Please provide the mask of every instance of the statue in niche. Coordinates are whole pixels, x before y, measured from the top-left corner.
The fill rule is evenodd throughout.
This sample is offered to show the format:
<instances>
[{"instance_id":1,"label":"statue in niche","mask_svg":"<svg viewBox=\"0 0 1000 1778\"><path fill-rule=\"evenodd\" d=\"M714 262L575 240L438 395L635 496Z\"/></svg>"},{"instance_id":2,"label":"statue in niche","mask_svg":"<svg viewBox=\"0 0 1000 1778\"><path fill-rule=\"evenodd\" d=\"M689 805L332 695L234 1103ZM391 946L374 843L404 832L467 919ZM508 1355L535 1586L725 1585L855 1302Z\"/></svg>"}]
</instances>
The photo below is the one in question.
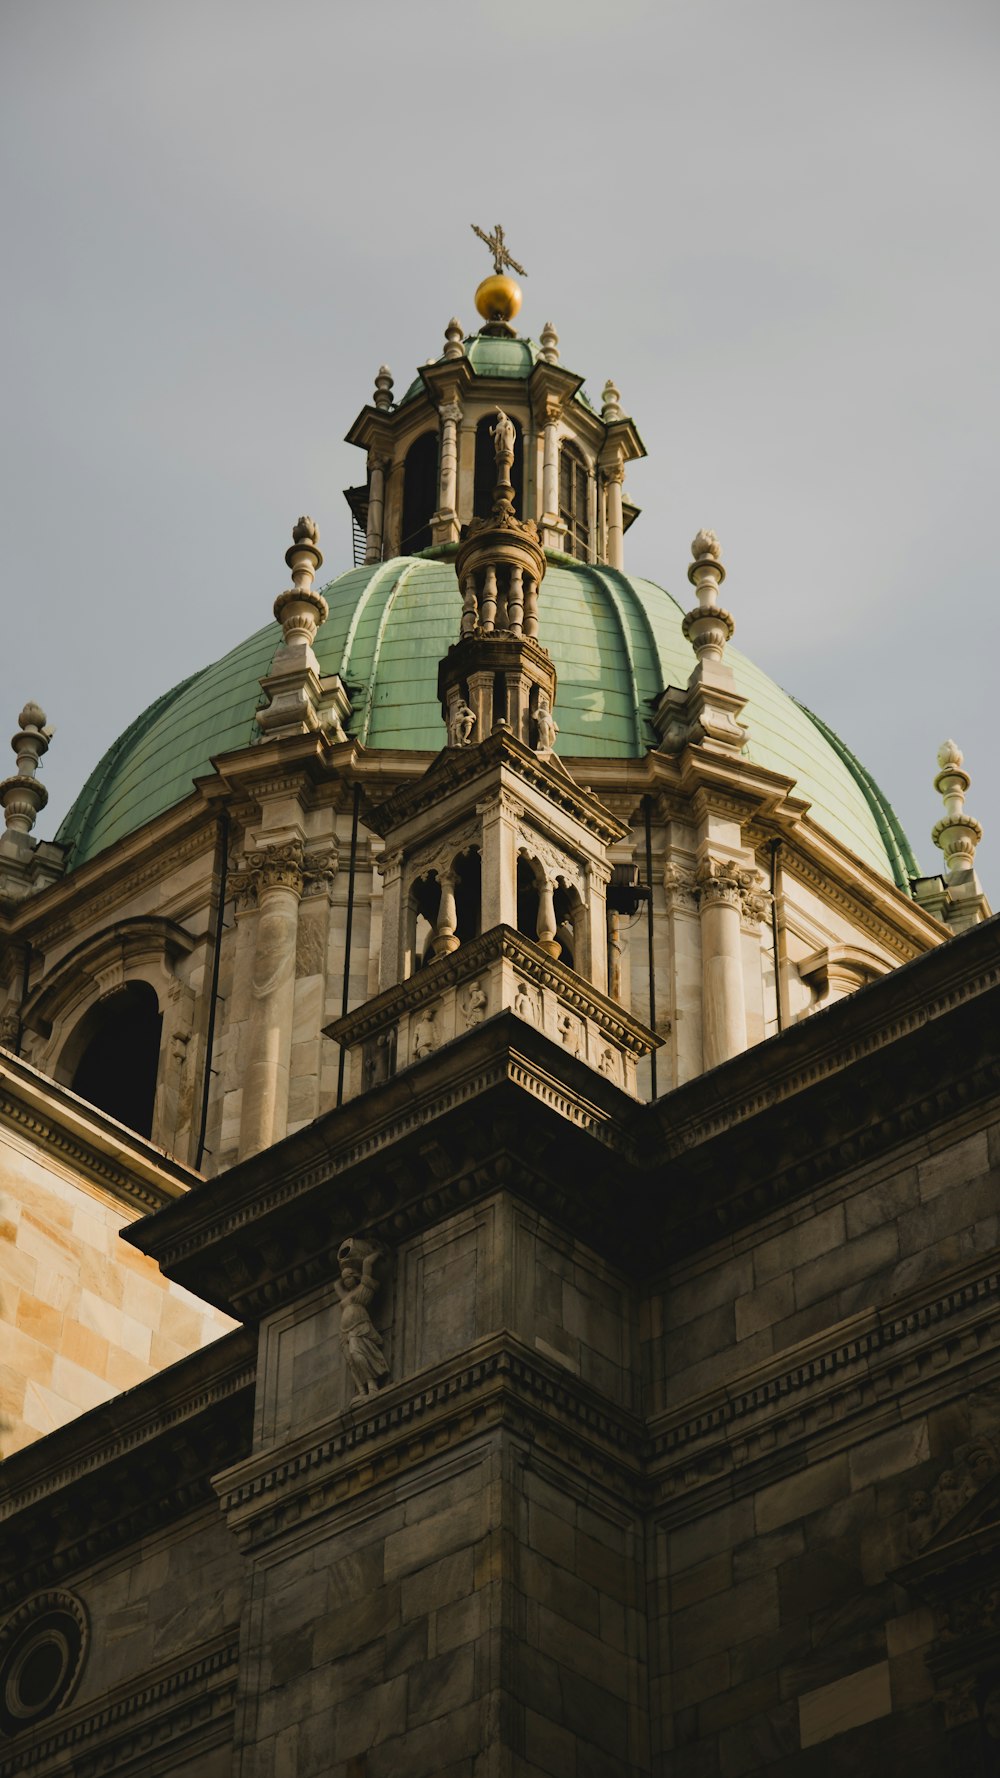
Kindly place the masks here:
<instances>
[{"instance_id":1,"label":"statue in niche","mask_svg":"<svg viewBox=\"0 0 1000 1778\"><path fill-rule=\"evenodd\" d=\"M448 726L449 742L452 747L463 747L470 744L477 720L476 716L468 703L460 699L452 712Z\"/></svg>"},{"instance_id":2,"label":"statue in niche","mask_svg":"<svg viewBox=\"0 0 1000 1778\"><path fill-rule=\"evenodd\" d=\"M599 1071L607 1077L614 1078L616 1071L614 1052L608 1047L604 1047L601 1052L599 1060Z\"/></svg>"},{"instance_id":3,"label":"statue in niche","mask_svg":"<svg viewBox=\"0 0 1000 1778\"><path fill-rule=\"evenodd\" d=\"M518 1016L532 1023L536 1023L537 1019L535 1003L531 992L526 984L519 980L516 984L515 996L513 1009Z\"/></svg>"},{"instance_id":4,"label":"statue in niche","mask_svg":"<svg viewBox=\"0 0 1000 1778\"><path fill-rule=\"evenodd\" d=\"M552 752L555 746L558 727L552 714L547 692L540 691L535 716L537 737L536 750L539 754L547 754Z\"/></svg>"},{"instance_id":5,"label":"statue in niche","mask_svg":"<svg viewBox=\"0 0 1000 1778\"><path fill-rule=\"evenodd\" d=\"M374 1273L382 1251L375 1244L355 1236L344 1241L338 1249L340 1279L335 1281L335 1289L341 1305L340 1337L350 1374L355 1385L355 1401L374 1394L381 1388L389 1372L381 1336L374 1326L367 1308L379 1288Z\"/></svg>"},{"instance_id":6,"label":"statue in niche","mask_svg":"<svg viewBox=\"0 0 1000 1778\"><path fill-rule=\"evenodd\" d=\"M496 424L489 430L494 443L496 461L499 467L506 462L509 468L513 463L515 442L515 428L508 416L501 410L497 410Z\"/></svg>"},{"instance_id":7,"label":"statue in niche","mask_svg":"<svg viewBox=\"0 0 1000 1778\"><path fill-rule=\"evenodd\" d=\"M476 982L469 987L465 1003L465 1018L466 1026L470 1028L483 1021L488 1009L488 999L485 991L482 982Z\"/></svg>"},{"instance_id":8,"label":"statue in niche","mask_svg":"<svg viewBox=\"0 0 1000 1778\"><path fill-rule=\"evenodd\" d=\"M428 1008L421 1013L417 1019L414 1032L413 1055L414 1059L418 1059L434 1051L438 1045L438 1035L436 1025L437 1012L435 1008Z\"/></svg>"},{"instance_id":9,"label":"statue in niche","mask_svg":"<svg viewBox=\"0 0 1000 1778\"><path fill-rule=\"evenodd\" d=\"M557 1028L559 1032L562 1044L570 1055L578 1056L580 1052L580 1029L578 1023L569 1013L562 1015L557 1021Z\"/></svg>"}]
</instances>

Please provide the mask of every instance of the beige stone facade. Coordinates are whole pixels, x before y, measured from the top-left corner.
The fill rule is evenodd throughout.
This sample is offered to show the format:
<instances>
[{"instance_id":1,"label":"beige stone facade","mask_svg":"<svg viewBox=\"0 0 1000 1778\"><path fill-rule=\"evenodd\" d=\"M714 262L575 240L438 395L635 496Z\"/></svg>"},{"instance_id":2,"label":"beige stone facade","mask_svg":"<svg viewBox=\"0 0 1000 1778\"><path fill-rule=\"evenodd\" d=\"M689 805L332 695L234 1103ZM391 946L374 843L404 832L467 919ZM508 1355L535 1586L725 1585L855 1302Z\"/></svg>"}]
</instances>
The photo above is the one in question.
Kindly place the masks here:
<instances>
[{"instance_id":1,"label":"beige stone facade","mask_svg":"<svg viewBox=\"0 0 1000 1778\"><path fill-rule=\"evenodd\" d=\"M9 1055L0 1057L0 1456L5 1456L191 1353L233 1326L231 1320L163 1277L158 1268L119 1239L120 1231L136 1218L173 1200L195 1182L195 1175L98 1112Z\"/></svg>"}]
</instances>

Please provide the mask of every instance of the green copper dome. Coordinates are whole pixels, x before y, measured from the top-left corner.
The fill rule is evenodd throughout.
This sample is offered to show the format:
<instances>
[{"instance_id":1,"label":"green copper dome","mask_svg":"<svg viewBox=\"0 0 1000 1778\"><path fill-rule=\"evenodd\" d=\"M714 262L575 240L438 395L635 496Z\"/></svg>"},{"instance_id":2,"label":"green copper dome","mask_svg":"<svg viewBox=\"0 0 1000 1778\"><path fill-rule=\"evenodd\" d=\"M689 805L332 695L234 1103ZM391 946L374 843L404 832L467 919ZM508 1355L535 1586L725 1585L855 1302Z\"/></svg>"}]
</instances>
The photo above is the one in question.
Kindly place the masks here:
<instances>
[{"instance_id":1,"label":"green copper dome","mask_svg":"<svg viewBox=\"0 0 1000 1778\"><path fill-rule=\"evenodd\" d=\"M650 703L666 685L684 686L695 658L681 631L682 609L663 588L617 571L552 558L541 589L539 638L553 655L558 673L559 752L566 758L639 757L656 741L649 719ZM353 698L351 732L367 747L438 751L445 741L436 691L438 661L457 636L460 601L452 559L430 556L397 559L348 571L325 588L331 612L314 645L323 673L339 673ZM94 771L59 830L58 840L73 847L71 866L80 864L189 795L194 778L211 773L213 756L250 745L256 736L255 712L264 700L258 682L267 672L281 633L273 622L153 703L119 739ZM904 888L918 868L897 820L869 775L832 732L732 647L726 654L748 703L749 755L758 764L795 778L817 821L866 864Z\"/></svg>"}]
</instances>

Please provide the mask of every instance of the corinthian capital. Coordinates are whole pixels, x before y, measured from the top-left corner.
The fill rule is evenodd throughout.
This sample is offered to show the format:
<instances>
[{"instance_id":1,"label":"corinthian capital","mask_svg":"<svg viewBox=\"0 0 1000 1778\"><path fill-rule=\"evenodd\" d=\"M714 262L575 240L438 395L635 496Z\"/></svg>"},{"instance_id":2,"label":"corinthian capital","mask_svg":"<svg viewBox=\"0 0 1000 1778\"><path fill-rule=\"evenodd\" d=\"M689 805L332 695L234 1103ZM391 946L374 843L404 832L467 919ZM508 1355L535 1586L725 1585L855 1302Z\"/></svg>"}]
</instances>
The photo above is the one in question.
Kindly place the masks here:
<instances>
[{"instance_id":1,"label":"corinthian capital","mask_svg":"<svg viewBox=\"0 0 1000 1778\"><path fill-rule=\"evenodd\" d=\"M762 877L759 871L738 866L733 860L708 857L702 860L697 869L695 892L702 907L722 905L734 906L748 921L760 922L765 916L771 899L761 888Z\"/></svg>"}]
</instances>

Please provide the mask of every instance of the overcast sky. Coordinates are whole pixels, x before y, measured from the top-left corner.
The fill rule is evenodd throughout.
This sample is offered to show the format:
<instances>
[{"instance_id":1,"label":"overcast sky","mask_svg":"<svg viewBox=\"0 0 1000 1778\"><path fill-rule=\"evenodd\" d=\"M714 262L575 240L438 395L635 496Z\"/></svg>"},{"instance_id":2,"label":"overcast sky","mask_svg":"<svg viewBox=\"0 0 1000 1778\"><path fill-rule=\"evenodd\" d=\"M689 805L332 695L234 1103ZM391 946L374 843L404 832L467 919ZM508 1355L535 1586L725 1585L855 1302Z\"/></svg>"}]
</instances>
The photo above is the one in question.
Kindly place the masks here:
<instances>
[{"instance_id":1,"label":"overcast sky","mask_svg":"<svg viewBox=\"0 0 1000 1778\"><path fill-rule=\"evenodd\" d=\"M5 735L26 697L40 699L58 731L43 771L52 799L36 830L49 836L99 755L147 702L264 623L288 575L282 559L297 514L316 517L330 575L350 564L350 518L340 490L363 478L363 456L341 441L386 359L402 392L419 362L439 354L453 312L472 328L474 287L489 265L468 224L501 222L525 267L524 332L555 322L565 365L585 375L592 396L612 374L649 450L627 485L644 512L626 541L626 565L686 598L689 541L702 524L721 536L737 644L844 736L894 803L926 872L940 867L928 833L941 808L931 787L939 741L955 737L973 777L967 808L987 826L977 863L995 906L1000 906L1000 763L997 759L997 434L1000 331L998 8L991 0L370 0L6 0L0 13L4 382L2 559Z\"/></svg>"}]
</instances>

